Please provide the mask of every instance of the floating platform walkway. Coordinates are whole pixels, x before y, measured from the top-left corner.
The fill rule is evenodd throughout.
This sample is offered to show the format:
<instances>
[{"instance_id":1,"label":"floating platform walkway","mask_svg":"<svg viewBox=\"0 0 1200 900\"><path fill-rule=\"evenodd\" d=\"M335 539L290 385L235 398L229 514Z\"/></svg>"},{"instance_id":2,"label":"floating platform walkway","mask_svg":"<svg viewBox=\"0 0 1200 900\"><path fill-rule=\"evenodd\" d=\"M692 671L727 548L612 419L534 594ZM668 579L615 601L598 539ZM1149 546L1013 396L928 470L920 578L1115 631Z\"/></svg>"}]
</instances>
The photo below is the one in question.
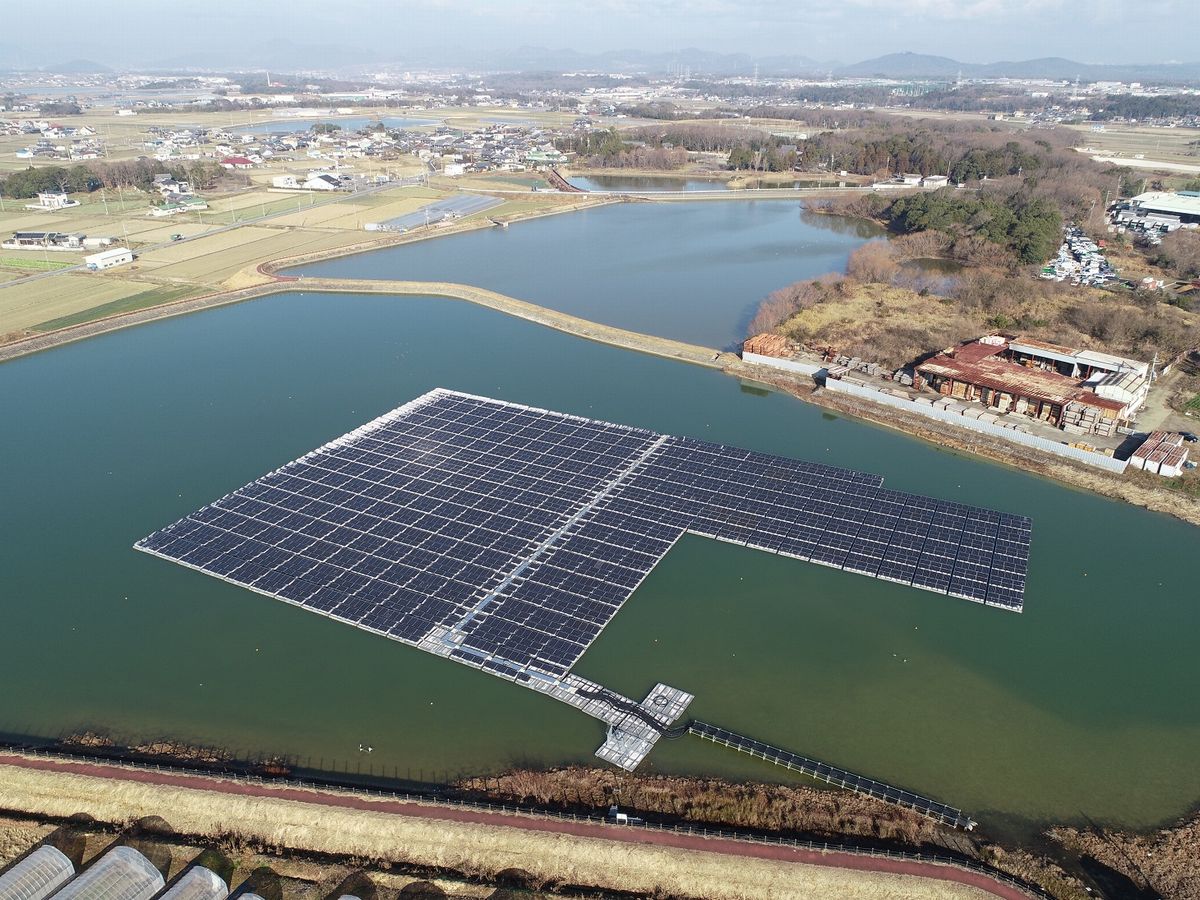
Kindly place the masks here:
<instances>
[{"instance_id":1,"label":"floating platform walkway","mask_svg":"<svg viewBox=\"0 0 1200 900\"><path fill-rule=\"evenodd\" d=\"M686 727L685 732L764 760L823 782L912 810L946 825L967 830L972 830L977 823L960 810L928 798L822 762L805 757L708 723L692 720Z\"/></svg>"},{"instance_id":2,"label":"floating platform walkway","mask_svg":"<svg viewBox=\"0 0 1200 900\"><path fill-rule=\"evenodd\" d=\"M879 476L439 389L406 403L137 542L137 549L333 619L500 677L574 706L608 726L598 757L633 771L662 736L691 732L821 780L904 806L961 828L973 824L956 809L703 723L676 726L694 697L660 682L641 703L574 674L573 666L677 541L689 533L1017 611L1022 608L1030 534L1028 518L887 490Z\"/></svg>"}]
</instances>

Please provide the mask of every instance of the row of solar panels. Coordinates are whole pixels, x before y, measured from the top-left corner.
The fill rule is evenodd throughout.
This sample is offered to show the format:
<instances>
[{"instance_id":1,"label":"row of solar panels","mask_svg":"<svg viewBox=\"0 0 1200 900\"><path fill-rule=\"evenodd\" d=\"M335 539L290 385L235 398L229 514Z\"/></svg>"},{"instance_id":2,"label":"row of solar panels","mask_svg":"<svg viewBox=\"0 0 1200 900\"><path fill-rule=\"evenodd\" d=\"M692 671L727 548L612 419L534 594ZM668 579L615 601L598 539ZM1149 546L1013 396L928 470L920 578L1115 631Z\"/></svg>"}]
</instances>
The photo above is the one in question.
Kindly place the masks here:
<instances>
[{"instance_id":1,"label":"row of solar panels","mask_svg":"<svg viewBox=\"0 0 1200 900\"><path fill-rule=\"evenodd\" d=\"M500 199L484 195L458 194L424 206L413 212L389 220L385 223L389 229L402 231L429 223L437 223L449 219L465 217L491 208L502 203Z\"/></svg>"},{"instance_id":2,"label":"row of solar panels","mask_svg":"<svg viewBox=\"0 0 1200 900\"><path fill-rule=\"evenodd\" d=\"M438 390L268 475L146 539L138 547L326 615L414 644L440 628L453 630L457 658L477 664L494 657L505 671L529 667L557 678L565 674L678 537L686 531L983 602L1020 609L1028 558L1029 522L1021 517L885 490L878 476L446 392Z\"/></svg>"},{"instance_id":3,"label":"row of solar panels","mask_svg":"<svg viewBox=\"0 0 1200 900\"><path fill-rule=\"evenodd\" d=\"M688 726L689 732L704 738L833 785L908 808L948 825L970 829L975 823L959 809L906 790L809 758L698 720L693 720Z\"/></svg>"}]
</instances>

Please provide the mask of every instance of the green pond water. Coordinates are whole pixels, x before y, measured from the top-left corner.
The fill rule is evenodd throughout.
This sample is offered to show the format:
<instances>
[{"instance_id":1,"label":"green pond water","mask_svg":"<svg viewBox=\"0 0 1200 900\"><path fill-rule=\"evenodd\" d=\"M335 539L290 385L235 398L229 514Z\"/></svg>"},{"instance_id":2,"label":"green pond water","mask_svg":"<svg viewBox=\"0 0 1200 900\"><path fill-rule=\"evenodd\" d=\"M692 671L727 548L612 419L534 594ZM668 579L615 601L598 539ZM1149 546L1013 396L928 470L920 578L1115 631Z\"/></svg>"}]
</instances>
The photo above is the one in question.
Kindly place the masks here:
<instances>
[{"instance_id":1,"label":"green pond water","mask_svg":"<svg viewBox=\"0 0 1200 900\"><path fill-rule=\"evenodd\" d=\"M465 304L438 299L289 294L126 330L0 365L0 573L0 732L46 736L92 727L128 740L163 736L229 747L243 754L282 753L306 765L430 780L527 764L588 762L604 737L600 723L531 691L134 551L135 539L435 386L882 473L890 487L1031 515L1035 528L1025 613L1019 615L695 537L680 541L583 658L577 671L636 698L660 680L696 693L692 715L959 805L992 829L1023 833L1035 822L1081 817L1145 828L1182 814L1200 797L1198 531L1174 520L939 449L698 368L590 343ZM771 779L784 773L696 738L659 743L647 769Z\"/></svg>"},{"instance_id":2,"label":"green pond water","mask_svg":"<svg viewBox=\"0 0 1200 900\"><path fill-rule=\"evenodd\" d=\"M605 324L712 347L735 347L746 335L746 327L763 297L782 286L830 272L844 272L848 255L865 240L883 233L871 222L807 213L800 202L788 200L739 200L734 202L664 203L622 203L421 242L300 267L293 273L334 277L385 278L465 282Z\"/></svg>"}]
</instances>

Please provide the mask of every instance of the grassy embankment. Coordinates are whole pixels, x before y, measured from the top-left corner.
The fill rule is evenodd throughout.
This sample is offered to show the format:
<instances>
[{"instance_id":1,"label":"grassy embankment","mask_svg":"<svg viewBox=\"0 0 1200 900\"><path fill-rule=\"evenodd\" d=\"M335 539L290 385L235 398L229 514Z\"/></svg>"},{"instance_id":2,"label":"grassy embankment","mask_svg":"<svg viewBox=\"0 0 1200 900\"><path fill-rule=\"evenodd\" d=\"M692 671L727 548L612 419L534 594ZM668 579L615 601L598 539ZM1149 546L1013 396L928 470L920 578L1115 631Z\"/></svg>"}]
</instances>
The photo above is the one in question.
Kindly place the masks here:
<instances>
[{"instance_id":1,"label":"grassy embankment","mask_svg":"<svg viewBox=\"0 0 1200 900\"><path fill-rule=\"evenodd\" d=\"M255 274L258 265L281 258L315 254L327 256L355 250L365 250L491 225L489 220L510 221L597 202L578 197L569 200L549 194L511 199L485 212L404 235L362 230L367 221L384 221L412 212L434 199L448 195L452 189L416 186L391 190L363 197L347 195L324 205L314 205L315 197L271 194L260 188L212 199L213 209L164 222L145 218L145 198L130 213L104 212L101 202L92 201L62 214L28 212L0 221L0 228L74 230L98 234L129 233L129 245L140 255L134 264L102 273L71 273L21 284L10 283L0 291L0 339L8 341L183 298L247 287L269 280ZM40 252L15 252L5 257L4 273L35 274L44 267ZM261 216L264 209L273 218L214 233L221 225ZM79 264L80 254L61 254L68 259L51 261L52 267ZM171 234L183 234L192 240L169 243Z\"/></svg>"},{"instance_id":2,"label":"grassy embankment","mask_svg":"<svg viewBox=\"0 0 1200 900\"><path fill-rule=\"evenodd\" d=\"M256 797L0 766L0 794L9 810L60 818L84 811L101 822L126 823L148 815L160 815L179 832L208 841L236 839L284 856L292 848L352 858L374 866L413 864L490 880L511 867L521 868L542 884L577 885L650 895L715 900L761 898L912 898L934 900L983 897L982 892L943 881L847 870L554 833L321 805L316 791L311 804L274 798Z\"/></svg>"}]
</instances>

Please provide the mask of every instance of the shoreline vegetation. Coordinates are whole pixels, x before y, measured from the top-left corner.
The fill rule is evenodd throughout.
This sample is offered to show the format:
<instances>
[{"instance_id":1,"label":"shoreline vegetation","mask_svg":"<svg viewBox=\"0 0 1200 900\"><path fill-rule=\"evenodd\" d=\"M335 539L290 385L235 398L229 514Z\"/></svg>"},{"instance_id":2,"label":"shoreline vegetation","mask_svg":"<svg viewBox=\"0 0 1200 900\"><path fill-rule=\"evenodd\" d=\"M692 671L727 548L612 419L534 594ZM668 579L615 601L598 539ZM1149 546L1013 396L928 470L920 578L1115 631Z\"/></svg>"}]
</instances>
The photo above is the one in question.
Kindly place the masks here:
<instances>
[{"instance_id":1,"label":"shoreline vegetation","mask_svg":"<svg viewBox=\"0 0 1200 900\"><path fill-rule=\"evenodd\" d=\"M27 337L0 346L0 362L136 325L280 293L307 292L389 294L399 296L438 296L470 302L576 336L621 348L719 369L734 377L763 384L807 402L901 432L949 450L967 453L1152 510L1200 526L1200 500L1160 485L1157 478L1139 472L1114 475L888 407L820 390L810 379L792 377L743 362L736 354L607 326L474 286L440 282L305 277L276 274L284 268L492 226L486 220L459 224L432 234L406 235L393 241L336 248L298 256L280 258L249 268L230 280L230 289L124 313ZM598 205L595 201L529 212L520 219L554 215ZM927 238L918 234L912 246L928 257Z\"/></svg>"},{"instance_id":2,"label":"shoreline vegetation","mask_svg":"<svg viewBox=\"0 0 1200 900\"><path fill-rule=\"evenodd\" d=\"M515 889L518 896L661 897L730 900L771 897L805 900L833 896L871 900L900 896L923 900L970 900L986 892L1008 898L1025 896L1017 888L988 874L987 868L795 846L674 831L625 827L531 812L495 811L318 786L247 782L216 776L114 768L110 766L0 756L0 848L11 855L40 830L83 813L99 824L123 830L149 819L170 837L181 836L235 857L251 854L254 867L300 857L318 866L364 868L387 877L397 870L462 884ZM6 835L5 820L14 821L17 835ZM446 896L409 890L400 896ZM488 892L469 896L508 897Z\"/></svg>"},{"instance_id":3,"label":"shoreline vegetation","mask_svg":"<svg viewBox=\"0 0 1200 900\"><path fill-rule=\"evenodd\" d=\"M592 821L612 803L658 827L732 829L753 839L831 842L852 852L894 851L962 860L962 865L981 865L1038 887L1057 900L1084 900L1089 883L1107 891L1117 885L1181 900L1200 900L1200 861L1193 852L1200 835L1200 813L1163 828L1137 834L1102 828L1094 823L1047 826L1029 849L942 827L917 814L860 795L811 786L725 781L717 778L638 774L581 766L545 770L518 769L496 775L461 778L447 785L427 786L402 804L441 820L435 810L474 811L473 818L500 816L583 816L580 822ZM59 742L63 753L31 757L12 751L0 755L1 810L47 821L85 812L118 827L163 807L129 807L129 790L151 798L150 782L180 787L226 785L243 800L250 789L236 786L257 775L265 793L359 798L336 805L366 810L396 787L385 779L319 783L301 782L283 759L239 764L228 752L160 739L124 749L102 734L86 732ZM444 851L425 846L426 841L399 860L393 847L356 847L353 856L375 862L407 863L458 877L493 880L499 870L488 854L479 857L477 840L448 866ZM222 840L337 854L319 835L285 844L235 818L224 819L210 808L226 802L221 793L213 793L206 813L224 825L217 833ZM536 863L529 859L521 867L534 871L539 888L554 883L629 891L631 882L617 883L555 868L555 848ZM642 843L641 830L629 832L608 826L610 837ZM172 825L189 834L206 834L167 814ZM86 798L86 804L68 811L75 798Z\"/></svg>"}]
</instances>

